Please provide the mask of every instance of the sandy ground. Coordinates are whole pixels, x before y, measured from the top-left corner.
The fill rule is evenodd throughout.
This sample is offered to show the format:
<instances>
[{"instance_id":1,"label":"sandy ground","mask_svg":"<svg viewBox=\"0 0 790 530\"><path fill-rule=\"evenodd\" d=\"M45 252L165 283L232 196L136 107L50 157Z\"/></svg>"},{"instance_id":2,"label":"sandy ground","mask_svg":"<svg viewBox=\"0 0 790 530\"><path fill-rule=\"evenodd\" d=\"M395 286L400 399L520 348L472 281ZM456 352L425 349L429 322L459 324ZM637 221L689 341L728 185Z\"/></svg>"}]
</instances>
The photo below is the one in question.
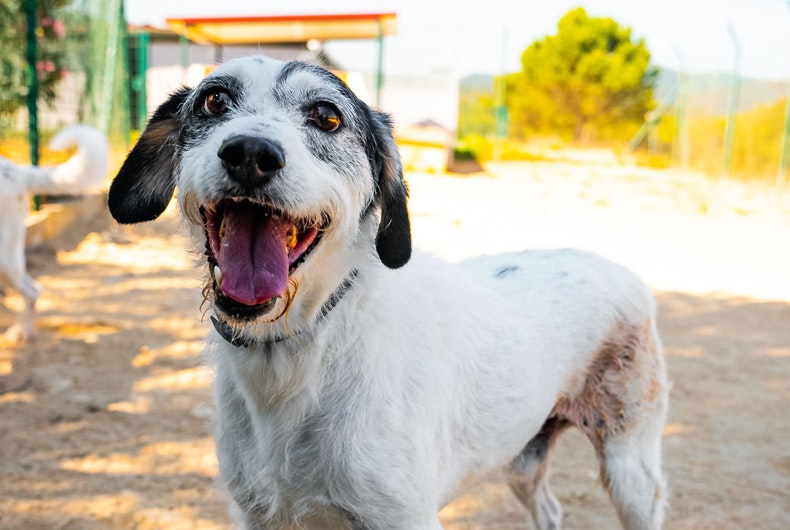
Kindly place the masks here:
<instances>
[{"instance_id":1,"label":"sandy ground","mask_svg":"<svg viewBox=\"0 0 790 530\"><path fill-rule=\"evenodd\" d=\"M487 173L468 176L409 175L415 245L454 260L470 255L534 247L574 246L597 251L630 266L654 288L660 305L660 323L673 384L671 411L665 433L665 466L672 492L667 529L790 529L790 202L790 196L758 187L713 182L696 177L617 166L605 158L585 161L490 166ZM210 431L210 372L198 355L206 325L199 310L201 266L184 251L187 245L172 212L160 221L131 229L117 228L105 218L97 219L86 238L58 241L63 250L31 252L31 269L44 286L37 337L24 347L0 346L0 529L228 529L223 491L215 485L216 463ZM593 452L581 435L571 431L560 439L553 461L553 486L565 509L564 526L571 529L613 528L617 520L601 487ZM441 519L448 530L529 529L524 511L495 475L443 510ZM0 307L0 331L10 325L19 300L10 295Z\"/></svg>"}]
</instances>

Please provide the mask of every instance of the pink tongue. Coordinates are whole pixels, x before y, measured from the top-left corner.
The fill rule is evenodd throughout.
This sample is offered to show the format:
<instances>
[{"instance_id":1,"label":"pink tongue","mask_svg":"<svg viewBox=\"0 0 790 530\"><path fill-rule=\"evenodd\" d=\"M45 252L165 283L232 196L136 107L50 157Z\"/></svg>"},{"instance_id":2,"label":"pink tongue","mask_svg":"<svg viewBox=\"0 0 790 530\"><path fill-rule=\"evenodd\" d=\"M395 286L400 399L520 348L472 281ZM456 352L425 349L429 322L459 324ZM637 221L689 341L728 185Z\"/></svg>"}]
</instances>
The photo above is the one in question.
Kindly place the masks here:
<instances>
[{"instance_id":1,"label":"pink tongue","mask_svg":"<svg viewBox=\"0 0 790 530\"><path fill-rule=\"evenodd\" d=\"M247 203L234 203L227 205L224 211L224 235L221 240L219 251L215 253L218 265L222 273L221 289L224 294L238 302L247 305L256 305L283 294L287 286L289 264L286 246L286 235L292 224L287 219L263 214L261 209Z\"/></svg>"}]
</instances>

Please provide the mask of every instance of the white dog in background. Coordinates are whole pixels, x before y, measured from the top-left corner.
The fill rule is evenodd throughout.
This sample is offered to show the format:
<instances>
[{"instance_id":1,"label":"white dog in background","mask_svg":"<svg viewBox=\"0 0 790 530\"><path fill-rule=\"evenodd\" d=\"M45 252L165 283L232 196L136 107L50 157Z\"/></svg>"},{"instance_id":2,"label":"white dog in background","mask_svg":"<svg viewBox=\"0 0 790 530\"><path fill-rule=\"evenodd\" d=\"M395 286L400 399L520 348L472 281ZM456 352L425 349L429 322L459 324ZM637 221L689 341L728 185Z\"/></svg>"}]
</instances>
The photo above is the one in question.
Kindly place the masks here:
<instances>
[{"instance_id":1,"label":"white dog in background","mask_svg":"<svg viewBox=\"0 0 790 530\"><path fill-rule=\"evenodd\" d=\"M600 462L601 476L626 529L660 528L667 494L661 468L661 435L668 403L668 385L652 295L632 272L594 255L571 250L529 251L448 264L412 250L406 188L388 117L362 103L336 76L316 66L257 57L228 61L193 89L181 89L159 108L110 187L109 208L119 223L135 223L158 218L178 186L180 206L206 259L207 296L214 326L208 340L216 361L216 441L221 474L232 496L235 521L247 529L322 528L440 530L438 511L485 471L504 465L510 486L543 530L561 526L561 507L548 486L548 453L560 432L575 425L591 440Z\"/></svg>"},{"instance_id":2,"label":"white dog in background","mask_svg":"<svg viewBox=\"0 0 790 530\"><path fill-rule=\"evenodd\" d=\"M74 125L61 130L51 141L49 147L54 150L61 150L76 145L78 151L64 163L53 167L25 166L18 165L7 159L0 157L0 281L4 280L20 293L24 301L24 308L18 316L17 321L6 333L6 337L15 342L24 342L34 331L35 305L40 293L40 285L27 273L25 256L26 220L29 210L31 196L35 194L78 194L87 191L101 183L108 173L108 143L106 137L95 128L85 125Z\"/></svg>"}]
</instances>

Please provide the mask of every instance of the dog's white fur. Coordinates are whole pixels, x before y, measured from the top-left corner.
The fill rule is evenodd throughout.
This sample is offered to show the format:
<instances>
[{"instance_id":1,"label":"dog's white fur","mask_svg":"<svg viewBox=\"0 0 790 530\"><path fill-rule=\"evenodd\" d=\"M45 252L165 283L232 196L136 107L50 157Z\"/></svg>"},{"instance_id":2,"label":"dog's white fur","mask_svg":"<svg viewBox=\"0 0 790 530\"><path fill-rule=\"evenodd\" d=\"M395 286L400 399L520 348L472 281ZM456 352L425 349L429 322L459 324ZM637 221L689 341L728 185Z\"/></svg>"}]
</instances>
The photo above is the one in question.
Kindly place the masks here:
<instances>
[{"instance_id":1,"label":"dog's white fur","mask_svg":"<svg viewBox=\"0 0 790 530\"><path fill-rule=\"evenodd\" d=\"M279 142L287 163L261 191L249 192L253 200L270 202L291 216L331 219L319 243L290 277L298 288L284 318L273 319L284 308L281 300L271 313L246 323L227 317L214 299L213 310L236 334L254 340L250 346L236 347L212 330L207 343L216 360L216 440L221 473L233 499L234 516L244 528L441 529L437 511L486 471L504 466L513 492L529 509L540 529L560 528L561 506L548 487L548 452L558 433L573 424L591 439L600 461L602 477L626 529L660 528L667 492L661 469L661 434L667 407L668 386L652 296L634 274L600 257L572 250L542 250L483 257L451 265L417 251L406 264L390 255L392 231L404 231L404 219L387 211L399 200L391 188L403 184L387 118L370 110L319 69L259 58L226 62L193 91L183 90L160 108L110 189L110 211L122 222L137 222L158 217L177 185L180 202L201 249L206 241L199 208L239 193L217 155L227 137L247 133ZM304 112L317 99L335 104L345 123L331 134L315 130ZM219 84L232 100L229 110L220 117L207 115L204 97ZM321 310L346 278L352 285L327 313Z\"/></svg>"},{"instance_id":2,"label":"dog's white fur","mask_svg":"<svg viewBox=\"0 0 790 530\"><path fill-rule=\"evenodd\" d=\"M40 293L40 285L27 273L25 255L26 219L29 209L31 194L78 194L87 191L101 183L107 175L108 161L108 145L105 136L94 128L86 125L73 125L63 129L52 138L49 147L54 150L61 150L77 145L77 152L62 164L50 167L22 166L0 156L0 280L5 279L10 286L20 293L24 301L24 309L18 314L16 323L6 331L6 337L15 342L22 342L34 332L35 306Z\"/></svg>"}]
</instances>

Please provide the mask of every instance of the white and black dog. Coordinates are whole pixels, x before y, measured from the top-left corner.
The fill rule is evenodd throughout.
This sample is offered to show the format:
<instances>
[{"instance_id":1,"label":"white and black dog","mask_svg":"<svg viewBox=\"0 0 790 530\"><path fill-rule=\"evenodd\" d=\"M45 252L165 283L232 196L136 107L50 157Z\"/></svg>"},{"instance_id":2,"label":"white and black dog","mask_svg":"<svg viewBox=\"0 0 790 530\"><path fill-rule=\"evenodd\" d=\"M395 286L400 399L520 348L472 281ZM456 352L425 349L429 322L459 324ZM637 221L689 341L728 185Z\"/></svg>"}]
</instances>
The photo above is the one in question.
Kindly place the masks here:
<instances>
[{"instance_id":1,"label":"white and black dog","mask_svg":"<svg viewBox=\"0 0 790 530\"><path fill-rule=\"evenodd\" d=\"M406 189L388 117L362 103L336 76L319 67L258 57L228 61L193 88L180 90L159 108L110 187L109 210L121 224L153 220L163 212L177 187L182 210L207 261L207 295L214 327L207 341L216 361L216 441L221 474L232 496L234 519L245 528L441 529L437 511L484 471L504 465L510 486L543 530L561 526L561 507L548 486L548 453L558 434L573 424L587 435L597 451L603 481L626 529L653 529L661 526L667 491L661 469L661 435L667 409L668 387L661 345L656 332L654 299L630 271L594 255L570 250L529 251L448 264L421 253L412 253Z\"/></svg>"},{"instance_id":2,"label":"white and black dog","mask_svg":"<svg viewBox=\"0 0 790 530\"><path fill-rule=\"evenodd\" d=\"M0 280L4 279L23 296L25 307L19 314L16 322L4 335L13 342L23 342L34 332L35 306L40 293L40 286L28 273L25 260L26 220L32 194L76 194L85 192L98 185L107 177L108 165L108 143L106 137L99 131L91 126L78 124L66 127L52 138L49 147L54 150L63 150L76 144L77 152L63 164L47 167L18 165L7 159L0 157Z\"/></svg>"}]
</instances>

